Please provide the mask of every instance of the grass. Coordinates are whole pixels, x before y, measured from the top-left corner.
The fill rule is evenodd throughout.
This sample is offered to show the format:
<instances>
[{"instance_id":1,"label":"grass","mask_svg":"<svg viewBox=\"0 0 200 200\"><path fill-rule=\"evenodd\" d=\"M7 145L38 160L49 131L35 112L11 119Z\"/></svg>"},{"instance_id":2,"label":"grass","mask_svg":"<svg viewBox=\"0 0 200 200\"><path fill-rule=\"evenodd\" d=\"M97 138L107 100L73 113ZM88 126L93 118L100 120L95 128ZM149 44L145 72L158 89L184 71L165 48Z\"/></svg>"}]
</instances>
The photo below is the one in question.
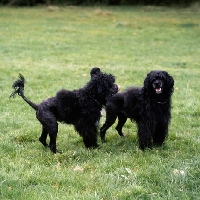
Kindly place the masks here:
<instances>
[{"instance_id":1,"label":"grass","mask_svg":"<svg viewBox=\"0 0 200 200\"><path fill-rule=\"evenodd\" d=\"M115 200L142 199L170 200L174 199L195 200L200 196L200 168L200 139L199 135L200 129L199 121L200 117L200 70L200 47L199 5L183 9L159 7L54 7L17 8L0 7L0 89L1 93L0 106L0 199L4 200L13 199L21 200L70 199L85 199L90 200L111 199ZM96 65L103 71L114 74L122 90L131 85L141 86L146 75L150 70L159 69L168 71L175 78L175 89L173 97L172 119L169 129L169 138L164 146L143 152L138 149L135 123L128 121L123 129L127 136L123 139L119 138L113 126L107 133L107 144L101 144L97 150L86 150L82 141L71 125L60 124L57 142L58 148L64 153L54 155L37 141L42 127L35 118L34 111L18 97L12 100L8 98L12 91L11 85L20 72L25 76L27 82L25 90L26 96L37 103L46 98L54 95L56 91L62 88L74 89L82 86L89 80L89 70ZM106 117L102 116L101 125Z\"/></svg>"}]
</instances>

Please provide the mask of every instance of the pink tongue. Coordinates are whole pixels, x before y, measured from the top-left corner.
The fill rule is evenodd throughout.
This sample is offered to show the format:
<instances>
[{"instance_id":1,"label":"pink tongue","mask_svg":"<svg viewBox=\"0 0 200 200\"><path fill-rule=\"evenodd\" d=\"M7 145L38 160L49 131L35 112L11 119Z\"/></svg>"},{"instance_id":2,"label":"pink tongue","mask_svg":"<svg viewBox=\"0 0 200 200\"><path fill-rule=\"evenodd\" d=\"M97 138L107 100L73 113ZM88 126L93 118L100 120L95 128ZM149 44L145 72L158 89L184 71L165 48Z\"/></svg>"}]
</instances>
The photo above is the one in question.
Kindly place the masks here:
<instances>
[{"instance_id":1,"label":"pink tongue","mask_svg":"<svg viewBox=\"0 0 200 200\"><path fill-rule=\"evenodd\" d=\"M156 92L160 92L161 90L161 88L156 88Z\"/></svg>"}]
</instances>

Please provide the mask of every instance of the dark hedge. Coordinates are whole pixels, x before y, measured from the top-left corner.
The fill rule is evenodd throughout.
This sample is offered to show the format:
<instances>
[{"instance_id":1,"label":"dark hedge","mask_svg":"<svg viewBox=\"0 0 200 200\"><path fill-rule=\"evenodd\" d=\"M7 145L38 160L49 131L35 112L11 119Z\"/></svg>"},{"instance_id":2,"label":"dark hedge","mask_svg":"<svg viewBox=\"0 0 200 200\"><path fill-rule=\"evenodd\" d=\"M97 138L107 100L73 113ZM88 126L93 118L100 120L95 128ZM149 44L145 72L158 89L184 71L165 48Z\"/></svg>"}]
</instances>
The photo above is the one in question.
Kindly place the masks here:
<instances>
[{"instance_id":1,"label":"dark hedge","mask_svg":"<svg viewBox=\"0 0 200 200\"><path fill-rule=\"evenodd\" d=\"M199 1L197 0L0 0L0 4L2 5L6 5L25 6L34 6L39 4L54 5L97 5L95 4L102 5L145 5L164 6L178 5L179 6L188 6L195 2Z\"/></svg>"}]
</instances>

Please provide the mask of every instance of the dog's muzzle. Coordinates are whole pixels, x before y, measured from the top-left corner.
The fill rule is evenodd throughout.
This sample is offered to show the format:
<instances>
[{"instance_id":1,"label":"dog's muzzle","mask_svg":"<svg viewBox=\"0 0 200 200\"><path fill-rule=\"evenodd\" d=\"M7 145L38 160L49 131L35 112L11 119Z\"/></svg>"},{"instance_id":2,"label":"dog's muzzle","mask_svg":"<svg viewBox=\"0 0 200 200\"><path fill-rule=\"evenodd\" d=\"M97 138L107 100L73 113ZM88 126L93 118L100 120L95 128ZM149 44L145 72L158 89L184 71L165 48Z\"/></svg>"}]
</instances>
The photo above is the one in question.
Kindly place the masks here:
<instances>
[{"instance_id":1,"label":"dog's muzzle","mask_svg":"<svg viewBox=\"0 0 200 200\"><path fill-rule=\"evenodd\" d=\"M160 81L156 81L153 83L153 87L156 94L161 94L163 91L163 85Z\"/></svg>"}]
</instances>

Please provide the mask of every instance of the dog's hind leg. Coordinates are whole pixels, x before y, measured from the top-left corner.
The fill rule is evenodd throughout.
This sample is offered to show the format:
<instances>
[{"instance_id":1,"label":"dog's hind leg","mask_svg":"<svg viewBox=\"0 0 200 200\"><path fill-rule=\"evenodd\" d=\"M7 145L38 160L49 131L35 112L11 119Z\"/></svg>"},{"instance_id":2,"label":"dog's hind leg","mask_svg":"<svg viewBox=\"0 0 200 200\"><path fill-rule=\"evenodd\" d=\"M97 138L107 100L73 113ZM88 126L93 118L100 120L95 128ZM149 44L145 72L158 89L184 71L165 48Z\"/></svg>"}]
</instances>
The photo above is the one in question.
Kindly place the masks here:
<instances>
[{"instance_id":1,"label":"dog's hind leg","mask_svg":"<svg viewBox=\"0 0 200 200\"><path fill-rule=\"evenodd\" d=\"M123 113L119 113L118 116L118 123L116 127L116 131L117 130L119 135L122 137L124 137L124 135L122 131L122 128L126 122L127 118Z\"/></svg>"},{"instance_id":2,"label":"dog's hind leg","mask_svg":"<svg viewBox=\"0 0 200 200\"><path fill-rule=\"evenodd\" d=\"M58 129L58 123L57 122L53 124L48 128L50 128L49 133L50 140L49 147L52 152L55 153L57 152L56 145L56 141Z\"/></svg>"},{"instance_id":3,"label":"dog's hind leg","mask_svg":"<svg viewBox=\"0 0 200 200\"><path fill-rule=\"evenodd\" d=\"M117 116L116 114L111 114L109 115L108 111L106 114L106 120L102 127L100 129L100 134L101 140L104 144L106 142L105 137L106 131L115 123Z\"/></svg>"},{"instance_id":4,"label":"dog's hind leg","mask_svg":"<svg viewBox=\"0 0 200 200\"><path fill-rule=\"evenodd\" d=\"M49 134L50 140L49 147L52 152L55 153L57 152L56 145L56 140L58 129L58 124L56 118L53 113L48 110L43 108L44 109L38 110L36 115L38 120L40 121L43 126L43 127L42 133L39 139L39 140L45 147L47 144L46 142L47 134Z\"/></svg>"},{"instance_id":5,"label":"dog's hind leg","mask_svg":"<svg viewBox=\"0 0 200 200\"><path fill-rule=\"evenodd\" d=\"M42 133L39 139L39 140L44 146L48 146L48 145L46 141L48 133L47 129L43 126L42 127Z\"/></svg>"},{"instance_id":6,"label":"dog's hind leg","mask_svg":"<svg viewBox=\"0 0 200 200\"><path fill-rule=\"evenodd\" d=\"M145 150L147 148L152 148L152 142L151 140L152 138L150 126L150 122L148 121L142 121L137 124L138 126L138 134L139 142L139 146L141 150Z\"/></svg>"}]
</instances>

